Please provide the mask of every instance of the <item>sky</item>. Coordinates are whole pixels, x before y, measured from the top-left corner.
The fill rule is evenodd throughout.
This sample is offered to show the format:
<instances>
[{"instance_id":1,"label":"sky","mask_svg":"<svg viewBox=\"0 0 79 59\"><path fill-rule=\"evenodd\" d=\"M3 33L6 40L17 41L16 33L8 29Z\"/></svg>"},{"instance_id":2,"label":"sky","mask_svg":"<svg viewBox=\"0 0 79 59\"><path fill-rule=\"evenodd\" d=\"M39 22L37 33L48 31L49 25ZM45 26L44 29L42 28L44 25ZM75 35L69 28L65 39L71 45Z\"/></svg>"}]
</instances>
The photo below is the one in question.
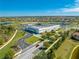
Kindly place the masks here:
<instances>
[{"instance_id":1,"label":"sky","mask_svg":"<svg viewBox=\"0 0 79 59\"><path fill-rule=\"evenodd\" d=\"M79 0L0 0L0 16L79 16Z\"/></svg>"}]
</instances>

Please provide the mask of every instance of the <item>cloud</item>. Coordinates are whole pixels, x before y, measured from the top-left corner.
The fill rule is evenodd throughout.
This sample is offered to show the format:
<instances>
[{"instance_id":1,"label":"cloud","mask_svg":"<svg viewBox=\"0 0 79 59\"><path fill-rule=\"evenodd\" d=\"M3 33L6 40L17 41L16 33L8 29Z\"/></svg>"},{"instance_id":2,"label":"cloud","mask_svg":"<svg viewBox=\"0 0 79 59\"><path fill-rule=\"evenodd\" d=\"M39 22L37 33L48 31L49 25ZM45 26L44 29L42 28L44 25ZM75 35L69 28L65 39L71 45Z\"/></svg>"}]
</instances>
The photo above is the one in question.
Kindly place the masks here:
<instances>
[{"instance_id":1,"label":"cloud","mask_svg":"<svg viewBox=\"0 0 79 59\"><path fill-rule=\"evenodd\" d=\"M69 8L62 8L60 9L62 13L63 12L79 12L79 0L74 0L74 5L73 5Z\"/></svg>"},{"instance_id":2,"label":"cloud","mask_svg":"<svg viewBox=\"0 0 79 59\"><path fill-rule=\"evenodd\" d=\"M63 10L62 8L62 12L79 12L79 8L64 8Z\"/></svg>"},{"instance_id":3,"label":"cloud","mask_svg":"<svg viewBox=\"0 0 79 59\"><path fill-rule=\"evenodd\" d=\"M67 5L63 8L61 8L53 10L46 11L47 14L54 15L75 15L73 16L78 15L79 15L79 0L74 0L74 1L73 5L69 4L71 5Z\"/></svg>"}]
</instances>

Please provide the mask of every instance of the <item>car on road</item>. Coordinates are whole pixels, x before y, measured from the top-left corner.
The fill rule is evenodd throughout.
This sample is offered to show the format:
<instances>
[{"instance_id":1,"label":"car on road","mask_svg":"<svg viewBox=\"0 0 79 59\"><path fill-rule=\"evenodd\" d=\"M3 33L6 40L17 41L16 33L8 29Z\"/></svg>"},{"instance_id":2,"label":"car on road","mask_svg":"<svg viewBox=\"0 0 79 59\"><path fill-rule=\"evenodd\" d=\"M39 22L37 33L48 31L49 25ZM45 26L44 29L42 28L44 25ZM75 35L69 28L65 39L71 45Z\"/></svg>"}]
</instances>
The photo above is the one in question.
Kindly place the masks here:
<instances>
[{"instance_id":1,"label":"car on road","mask_svg":"<svg viewBox=\"0 0 79 59\"><path fill-rule=\"evenodd\" d=\"M35 46L38 47L40 45L38 44Z\"/></svg>"}]
</instances>

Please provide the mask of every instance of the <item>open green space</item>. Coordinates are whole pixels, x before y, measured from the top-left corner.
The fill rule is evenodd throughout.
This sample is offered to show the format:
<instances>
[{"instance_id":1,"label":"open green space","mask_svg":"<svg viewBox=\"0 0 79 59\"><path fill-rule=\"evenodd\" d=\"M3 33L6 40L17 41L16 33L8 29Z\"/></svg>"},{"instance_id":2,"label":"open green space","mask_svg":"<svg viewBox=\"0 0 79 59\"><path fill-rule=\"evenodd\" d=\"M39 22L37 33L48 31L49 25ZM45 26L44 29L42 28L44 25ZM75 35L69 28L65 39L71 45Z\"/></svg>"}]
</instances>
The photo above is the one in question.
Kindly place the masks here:
<instances>
[{"instance_id":1,"label":"open green space","mask_svg":"<svg viewBox=\"0 0 79 59\"><path fill-rule=\"evenodd\" d=\"M79 46L75 49L74 50L72 54L71 59L79 59Z\"/></svg>"},{"instance_id":2,"label":"open green space","mask_svg":"<svg viewBox=\"0 0 79 59\"><path fill-rule=\"evenodd\" d=\"M12 41L6 46L2 49L0 51L0 59L3 59L6 54L11 48L11 45L12 47L15 43L16 45L16 43L25 33L21 31L18 31L16 35Z\"/></svg>"},{"instance_id":3,"label":"open green space","mask_svg":"<svg viewBox=\"0 0 79 59\"><path fill-rule=\"evenodd\" d=\"M11 38L15 31L15 27L12 25L0 25L0 45L2 45L6 42Z\"/></svg>"},{"instance_id":4,"label":"open green space","mask_svg":"<svg viewBox=\"0 0 79 59\"><path fill-rule=\"evenodd\" d=\"M34 36L30 36L32 37L26 39L25 41L30 44L32 44L40 39Z\"/></svg>"},{"instance_id":5,"label":"open green space","mask_svg":"<svg viewBox=\"0 0 79 59\"><path fill-rule=\"evenodd\" d=\"M71 53L74 47L79 44L79 42L78 42L71 40L66 39L63 43L58 49L58 50L55 51L56 57L56 59L69 59Z\"/></svg>"}]
</instances>

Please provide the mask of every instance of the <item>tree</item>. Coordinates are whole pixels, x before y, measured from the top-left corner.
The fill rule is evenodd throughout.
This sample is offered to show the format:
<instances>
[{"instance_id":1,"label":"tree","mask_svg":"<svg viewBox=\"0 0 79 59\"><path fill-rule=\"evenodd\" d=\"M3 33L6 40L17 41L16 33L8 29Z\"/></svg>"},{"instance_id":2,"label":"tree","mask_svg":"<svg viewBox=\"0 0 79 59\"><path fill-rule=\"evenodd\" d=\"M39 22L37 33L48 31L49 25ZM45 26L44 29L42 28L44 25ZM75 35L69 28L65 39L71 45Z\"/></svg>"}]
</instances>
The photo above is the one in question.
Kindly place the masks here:
<instances>
[{"instance_id":1,"label":"tree","mask_svg":"<svg viewBox=\"0 0 79 59\"><path fill-rule=\"evenodd\" d=\"M53 31L52 29L51 33L55 33L54 29Z\"/></svg>"},{"instance_id":2,"label":"tree","mask_svg":"<svg viewBox=\"0 0 79 59\"><path fill-rule=\"evenodd\" d=\"M48 37L45 35L40 36L44 39L46 39Z\"/></svg>"},{"instance_id":3,"label":"tree","mask_svg":"<svg viewBox=\"0 0 79 59\"><path fill-rule=\"evenodd\" d=\"M44 46L47 48L51 45L47 42L44 42Z\"/></svg>"},{"instance_id":4,"label":"tree","mask_svg":"<svg viewBox=\"0 0 79 59\"><path fill-rule=\"evenodd\" d=\"M3 59L13 59L13 57L15 53L11 48L5 55Z\"/></svg>"},{"instance_id":5,"label":"tree","mask_svg":"<svg viewBox=\"0 0 79 59\"><path fill-rule=\"evenodd\" d=\"M32 59L47 59L47 54L43 51L42 51L37 55Z\"/></svg>"},{"instance_id":6,"label":"tree","mask_svg":"<svg viewBox=\"0 0 79 59\"><path fill-rule=\"evenodd\" d=\"M48 37L52 35L50 32L47 32L46 35Z\"/></svg>"},{"instance_id":7,"label":"tree","mask_svg":"<svg viewBox=\"0 0 79 59\"><path fill-rule=\"evenodd\" d=\"M0 44L1 46L4 42L4 39L1 39L0 37Z\"/></svg>"},{"instance_id":8,"label":"tree","mask_svg":"<svg viewBox=\"0 0 79 59\"><path fill-rule=\"evenodd\" d=\"M40 41L44 41L44 39L42 38L39 39Z\"/></svg>"},{"instance_id":9,"label":"tree","mask_svg":"<svg viewBox=\"0 0 79 59\"><path fill-rule=\"evenodd\" d=\"M47 58L50 59L54 59L55 55L54 51L52 50L54 49L50 49L50 50L47 55Z\"/></svg>"}]
</instances>

